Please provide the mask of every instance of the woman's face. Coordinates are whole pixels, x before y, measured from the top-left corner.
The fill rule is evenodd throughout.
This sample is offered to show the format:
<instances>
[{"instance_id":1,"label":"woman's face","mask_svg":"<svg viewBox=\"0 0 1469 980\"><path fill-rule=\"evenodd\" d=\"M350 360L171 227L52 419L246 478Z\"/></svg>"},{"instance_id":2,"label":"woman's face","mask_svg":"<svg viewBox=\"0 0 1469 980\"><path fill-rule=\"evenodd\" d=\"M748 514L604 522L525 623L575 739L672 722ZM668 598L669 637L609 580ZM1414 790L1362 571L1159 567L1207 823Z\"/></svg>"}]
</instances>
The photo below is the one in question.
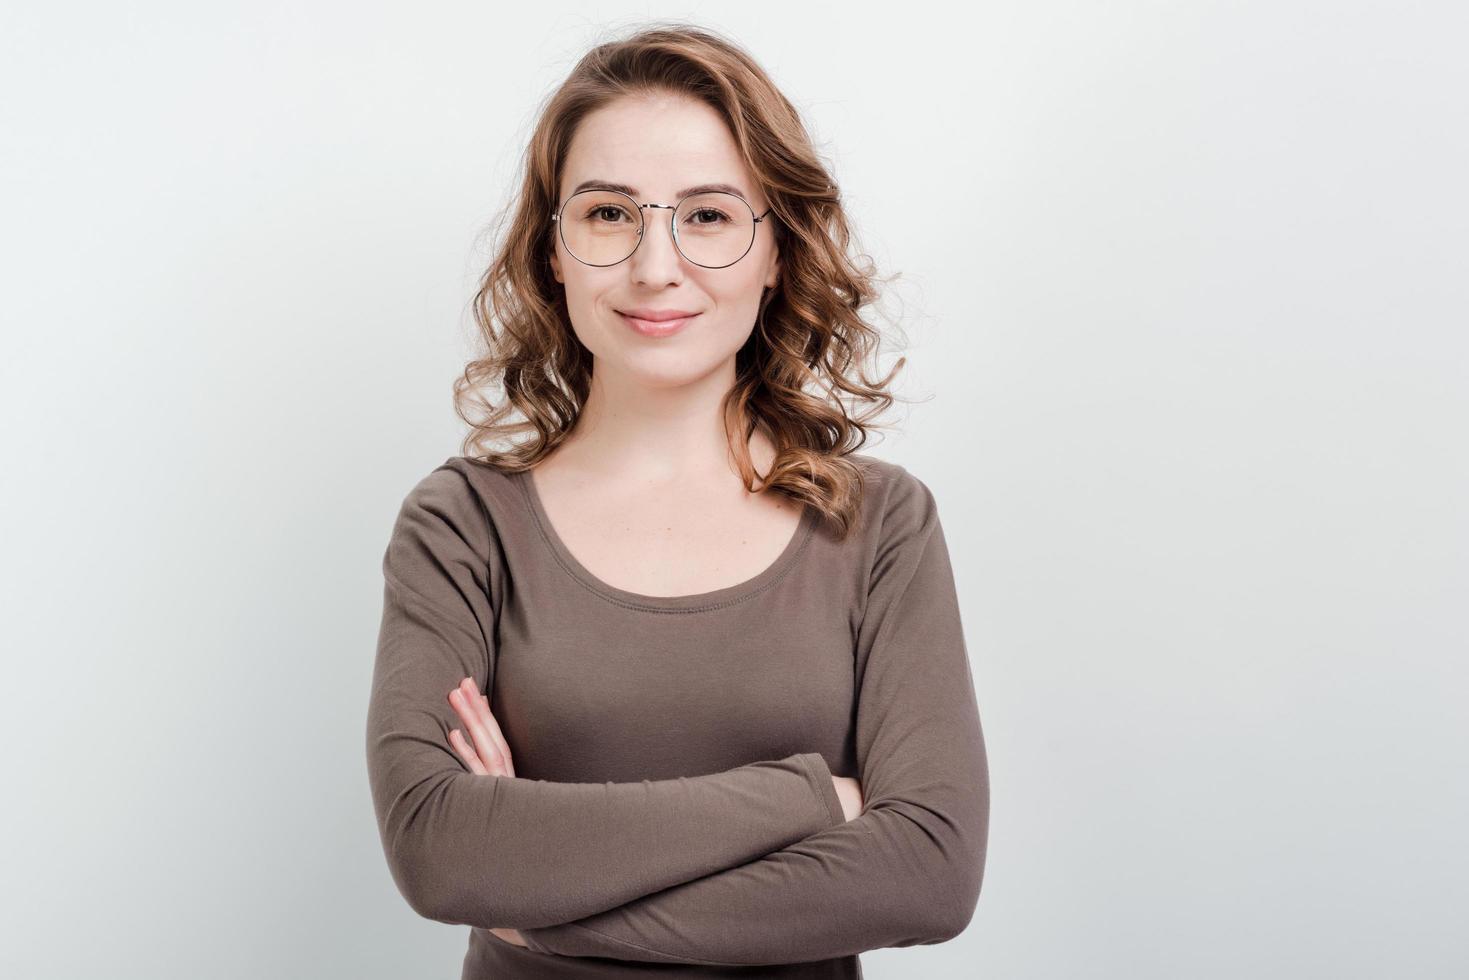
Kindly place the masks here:
<instances>
[{"instance_id":1,"label":"woman's face","mask_svg":"<svg viewBox=\"0 0 1469 980\"><path fill-rule=\"evenodd\" d=\"M556 280L563 284L573 331L594 356L594 372L615 372L632 382L661 388L689 384L729 365L752 332L764 289L778 282L778 257L769 218L755 225L754 242L742 259L721 269L691 264L677 251L672 237L670 209L644 209L644 234L632 255L615 266L588 266L569 254L557 233L551 261ZM748 172L722 119L707 104L681 96L661 95L623 98L585 117L569 146L556 205L563 204L583 182L628 184L637 203L679 204L679 191L702 184L721 183L737 187L757 217L769 206ZM697 313L670 336L652 336L640 331L620 312L635 309Z\"/></svg>"}]
</instances>

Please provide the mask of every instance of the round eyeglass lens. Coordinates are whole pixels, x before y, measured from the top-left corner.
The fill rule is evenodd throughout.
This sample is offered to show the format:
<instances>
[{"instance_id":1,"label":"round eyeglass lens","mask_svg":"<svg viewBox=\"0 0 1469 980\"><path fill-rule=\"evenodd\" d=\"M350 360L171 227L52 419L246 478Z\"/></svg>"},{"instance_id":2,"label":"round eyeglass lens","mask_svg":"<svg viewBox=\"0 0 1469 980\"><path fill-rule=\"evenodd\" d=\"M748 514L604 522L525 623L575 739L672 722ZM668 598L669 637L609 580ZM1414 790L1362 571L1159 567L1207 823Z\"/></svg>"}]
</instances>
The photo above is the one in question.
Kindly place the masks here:
<instances>
[{"instance_id":1,"label":"round eyeglass lens","mask_svg":"<svg viewBox=\"0 0 1469 980\"><path fill-rule=\"evenodd\" d=\"M642 211L632 199L619 192L593 189L569 197L558 218L563 244L574 257L591 266L615 265L629 257L637 247L643 226ZM681 203L673 216L676 241L680 251L690 262L715 269L735 263L749 251L754 239L755 224L753 212L742 198L719 191L689 196ZM666 213L660 208L652 214Z\"/></svg>"}]
</instances>

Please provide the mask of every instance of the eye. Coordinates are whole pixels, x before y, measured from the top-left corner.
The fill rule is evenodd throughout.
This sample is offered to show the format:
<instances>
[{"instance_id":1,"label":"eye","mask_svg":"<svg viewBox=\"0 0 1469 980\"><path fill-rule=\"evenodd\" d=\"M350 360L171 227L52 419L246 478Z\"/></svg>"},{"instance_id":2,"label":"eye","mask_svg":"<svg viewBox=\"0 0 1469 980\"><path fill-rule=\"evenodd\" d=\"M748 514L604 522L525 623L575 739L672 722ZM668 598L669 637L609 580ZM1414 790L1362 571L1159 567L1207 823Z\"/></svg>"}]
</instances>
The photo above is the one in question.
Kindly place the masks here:
<instances>
[{"instance_id":1,"label":"eye","mask_svg":"<svg viewBox=\"0 0 1469 980\"><path fill-rule=\"evenodd\" d=\"M614 216L610 223L616 223L617 220L616 215L626 216L626 211L622 208L616 205L610 204L599 204L591 208L584 217L589 218L598 217L594 220L600 221L606 213L611 212Z\"/></svg>"},{"instance_id":2,"label":"eye","mask_svg":"<svg viewBox=\"0 0 1469 980\"><path fill-rule=\"evenodd\" d=\"M730 217L717 209L710 207L702 207L695 210L690 216L688 224L712 224L730 221ZM713 220L696 221L695 218L700 216L708 217L712 216Z\"/></svg>"}]
</instances>

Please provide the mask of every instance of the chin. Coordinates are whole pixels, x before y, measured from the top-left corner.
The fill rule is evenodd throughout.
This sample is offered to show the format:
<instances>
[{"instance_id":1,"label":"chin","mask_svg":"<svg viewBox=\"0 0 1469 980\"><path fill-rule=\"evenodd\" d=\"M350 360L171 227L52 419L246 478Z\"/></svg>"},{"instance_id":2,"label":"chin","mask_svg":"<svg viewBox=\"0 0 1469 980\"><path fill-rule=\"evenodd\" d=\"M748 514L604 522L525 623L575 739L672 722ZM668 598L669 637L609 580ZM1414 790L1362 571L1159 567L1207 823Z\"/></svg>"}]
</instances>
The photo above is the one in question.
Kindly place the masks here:
<instances>
[{"instance_id":1,"label":"chin","mask_svg":"<svg viewBox=\"0 0 1469 980\"><path fill-rule=\"evenodd\" d=\"M720 368L723 362L720 358L694 360L685 352L669 349L650 352L641 350L632 356L620 358L620 370L630 379L648 388L667 389L680 387L698 382Z\"/></svg>"},{"instance_id":2,"label":"chin","mask_svg":"<svg viewBox=\"0 0 1469 980\"><path fill-rule=\"evenodd\" d=\"M691 372L686 365L679 366L669 365L666 370L661 370L659 365L638 364L629 367L629 376L643 386L652 389L672 389L686 386L701 380L709 372Z\"/></svg>"}]
</instances>

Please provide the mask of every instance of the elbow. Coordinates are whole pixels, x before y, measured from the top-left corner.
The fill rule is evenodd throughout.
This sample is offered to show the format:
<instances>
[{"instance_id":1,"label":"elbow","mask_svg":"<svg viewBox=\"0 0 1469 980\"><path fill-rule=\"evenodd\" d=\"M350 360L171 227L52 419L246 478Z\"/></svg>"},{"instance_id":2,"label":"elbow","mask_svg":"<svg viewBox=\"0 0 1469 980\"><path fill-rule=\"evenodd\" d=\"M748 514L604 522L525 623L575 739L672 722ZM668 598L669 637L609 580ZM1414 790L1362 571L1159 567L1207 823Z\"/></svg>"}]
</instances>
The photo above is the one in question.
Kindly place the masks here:
<instances>
[{"instance_id":1,"label":"elbow","mask_svg":"<svg viewBox=\"0 0 1469 980\"><path fill-rule=\"evenodd\" d=\"M966 930L971 922L977 908L978 895L967 894L950 905L948 918L942 923L943 931L943 942L956 938Z\"/></svg>"},{"instance_id":2,"label":"elbow","mask_svg":"<svg viewBox=\"0 0 1469 980\"><path fill-rule=\"evenodd\" d=\"M502 926L516 917L498 906L491 890L480 884L475 887L467 873L472 862L452 854L439 853L409 832L388 855L390 871L400 893L411 909L421 917L449 925Z\"/></svg>"},{"instance_id":3,"label":"elbow","mask_svg":"<svg viewBox=\"0 0 1469 980\"><path fill-rule=\"evenodd\" d=\"M910 856L895 866L888 880L896 886L888 891L901 903L892 910L902 919L902 931L911 939L898 945L943 943L957 937L968 927L976 911L984 874L987 848L987 820L982 817L964 822L945 818L929 821L913 815L938 811L928 806L917 808L898 805L873 807L868 814L891 813L894 827L901 829L910 842L893 852ZM915 840L923 843L922 858L912 859Z\"/></svg>"},{"instance_id":4,"label":"elbow","mask_svg":"<svg viewBox=\"0 0 1469 980\"><path fill-rule=\"evenodd\" d=\"M949 901L943 905L941 919L937 926L941 932L943 942L955 938L966 930L975 914L982 889L985 865L985 853L982 847L976 852L948 865Z\"/></svg>"},{"instance_id":5,"label":"elbow","mask_svg":"<svg viewBox=\"0 0 1469 980\"><path fill-rule=\"evenodd\" d=\"M925 877L935 893L929 908L927 925L933 937L924 942L937 943L954 939L967 929L976 912L984 878L987 849L987 823L981 821L972 826L968 832L948 834L943 846L936 851L933 866Z\"/></svg>"},{"instance_id":6,"label":"elbow","mask_svg":"<svg viewBox=\"0 0 1469 980\"><path fill-rule=\"evenodd\" d=\"M476 848L476 835L468 828L489 824L482 812L459 794L465 791L482 792L494 788L464 780L434 778L421 781L410 787L381 794L379 801L379 825L384 854L392 878L405 902L421 917L450 925L514 926L518 918L508 897L511 891L498 886L507 879L495 848Z\"/></svg>"},{"instance_id":7,"label":"elbow","mask_svg":"<svg viewBox=\"0 0 1469 980\"><path fill-rule=\"evenodd\" d=\"M906 896L891 911L902 923L899 930L907 939L891 945L938 944L954 939L966 930L976 911L983 872L983 859L971 859L968 849L935 850L932 861L915 862L909 866L907 883L892 890L892 894Z\"/></svg>"},{"instance_id":8,"label":"elbow","mask_svg":"<svg viewBox=\"0 0 1469 980\"><path fill-rule=\"evenodd\" d=\"M411 840L405 842L401 837L398 844L388 850L387 856L390 873L402 896L411 909L421 917L447 924L464 924L462 901L454 899L451 880L440 873L439 865Z\"/></svg>"},{"instance_id":9,"label":"elbow","mask_svg":"<svg viewBox=\"0 0 1469 980\"><path fill-rule=\"evenodd\" d=\"M925 919L919 926L924 936L919 942L926 945L946 942L956 938L967 929L976 911L979 891L979 877L972 873L959 873L950 866L946 875L935 880L947 882L950 887L925 909Z\"/></svg>"},{"instance_id":10,"label":"elbow","mask_svg":"<svg viewBox=\"0 0 1469 980\"><path fill-rule=\"evenodd\" d=\"M955 938L965 930L973 919L981 893L986 868L989 822L989 796L987 776L981 785L981 791L976 803L968 812L968 819L962 823L963 830L954 837L951 860L946 865L951 900L948 906L947 939Z\"/></svg>"}]
</instances>

